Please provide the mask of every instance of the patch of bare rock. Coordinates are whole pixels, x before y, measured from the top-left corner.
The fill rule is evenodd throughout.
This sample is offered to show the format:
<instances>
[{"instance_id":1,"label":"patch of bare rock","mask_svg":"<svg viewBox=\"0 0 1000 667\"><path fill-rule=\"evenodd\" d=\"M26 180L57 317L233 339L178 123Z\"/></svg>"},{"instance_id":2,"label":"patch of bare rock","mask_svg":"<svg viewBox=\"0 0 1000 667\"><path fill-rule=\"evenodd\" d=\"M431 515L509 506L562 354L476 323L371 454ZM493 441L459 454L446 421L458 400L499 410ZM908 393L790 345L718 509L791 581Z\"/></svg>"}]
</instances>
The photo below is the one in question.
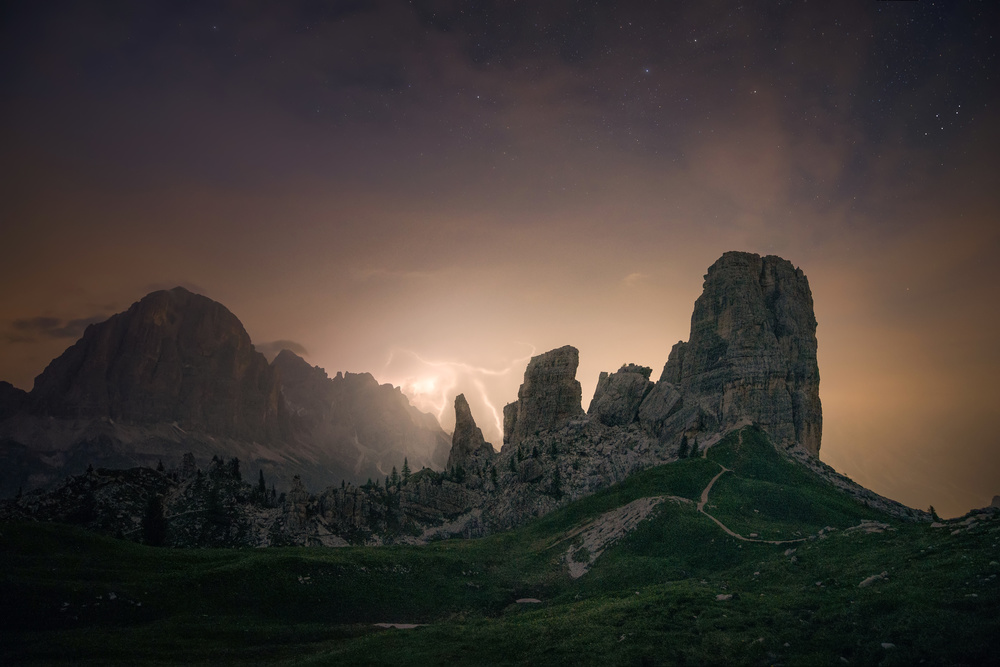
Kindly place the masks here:
<instances>
[{"instance_id":1,"label":"patch of bare rock","mask_svg":"<svg viewBox=\"0 0 1000 667\"><path fill-rule=\"evenodd\" d=\"M563 558L571 577L575 579L584 575L606 548L623 537L645 520L660 503L668 500L681 504L692 504L691 500L674 496L657 496L638 499L601 515L600 517L568 534L567 538L577 538L568 548Z\"/></svg>"}]
</instances>

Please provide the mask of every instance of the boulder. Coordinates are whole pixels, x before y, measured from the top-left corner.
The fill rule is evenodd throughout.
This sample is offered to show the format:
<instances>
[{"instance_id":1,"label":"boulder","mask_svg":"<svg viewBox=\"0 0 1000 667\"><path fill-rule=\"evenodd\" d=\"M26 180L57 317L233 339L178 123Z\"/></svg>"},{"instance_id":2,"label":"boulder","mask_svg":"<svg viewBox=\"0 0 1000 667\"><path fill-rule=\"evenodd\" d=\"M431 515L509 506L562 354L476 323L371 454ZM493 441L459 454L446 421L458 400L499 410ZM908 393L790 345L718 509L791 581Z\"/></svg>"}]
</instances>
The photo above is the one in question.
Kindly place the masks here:
<instances>
[{"instance_id":1,"label":"boulder","mask_svg":"<svg viewBox=\"0 0 1000 667\"><path fill-rule=\"evenodd\" d=\"M622 366L617 372L610 374L604 371L600 374L596 390L587 413L592 419L596 419L607 426L625 426L635 421L642 401L655 384L649 380L651 368L628 364Z\"/></svg>"}]
</instances>

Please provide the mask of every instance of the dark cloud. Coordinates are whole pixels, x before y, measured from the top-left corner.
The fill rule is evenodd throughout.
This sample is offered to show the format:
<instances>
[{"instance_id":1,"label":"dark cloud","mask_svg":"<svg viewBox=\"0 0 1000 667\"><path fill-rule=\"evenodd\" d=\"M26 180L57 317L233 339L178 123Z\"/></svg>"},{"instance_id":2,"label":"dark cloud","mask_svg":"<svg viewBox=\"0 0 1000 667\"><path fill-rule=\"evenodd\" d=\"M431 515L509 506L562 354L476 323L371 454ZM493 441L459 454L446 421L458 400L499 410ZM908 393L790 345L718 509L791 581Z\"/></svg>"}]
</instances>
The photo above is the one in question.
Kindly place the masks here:
<instances>
[{"instance_id":1,"label":"dark cloud","mask_svg":"<svg viewBox=\"0 0 1000 667\"><path fill-rule=\"evenodd\" d=\"M97 315L90 317L67 320L46 316L13 320L10 325L10 330L5 337L9 343L30 343L45 339L76 339L80 338L88 326L106 320L108 315Z\"/></svg>"},{"instance_id":2,"label":"dark cloud","mask_svg":"<svg viewBox=\"0 0 1000 667\"><path fill-rule=\"evenodd\" d=\"M972 451L979 437L956 438L954 423L989 425L953 385L988 397L1000 360L987 334L997 328L987 304L997 302L997 159L1000 149L995 31L1000 3L778 3L594 1L341 0L149 2L0 3L0 181L6 185L0 212L11 232L0 247L0 282L24 286L0 301L0 340L27 344L0 346L0 373L26 385L83 322L34 314L115 312L146 292L180 286L225 302L270 357L286 347L327 368L393 373L387 379L433 396L435 413L449 410L452 389L465 391L483 424L493 423L493 408L516 397L522 342L539 351L569 343L581 348L581 383L626 361L661 366L670 344L685 336L704 270L726 249L785 255L809 274L816 301L824 379L825 455L879 490L877 468L913 466L920 456L903 455L865 467L869 451L890 451L889 441L926 454L948 441L952 458L996 470L997 453ZM937 466L927 466L927 483L908 483L919 506L930 504ZM407 349L434 363L385 364L394 349ZM911 436L877 429L921 420ZM507 375L463 375L465 368L512 369ZM980 501L953 501L954 512Z\"/></svg>"},{"instance_id":3,"label":"dark cloud","mask_svg":"<svg viewBox=\"0 0 1000 667\"><path fill-rule=\"evenodd\" d=\"M254 345L255 349L266 357L269 363L282 351L286 349L300 356L304 356L308 355L308 351L302 344L289 340L274 340L276 341L262 343Z\"/></svg>"}]
</instances>

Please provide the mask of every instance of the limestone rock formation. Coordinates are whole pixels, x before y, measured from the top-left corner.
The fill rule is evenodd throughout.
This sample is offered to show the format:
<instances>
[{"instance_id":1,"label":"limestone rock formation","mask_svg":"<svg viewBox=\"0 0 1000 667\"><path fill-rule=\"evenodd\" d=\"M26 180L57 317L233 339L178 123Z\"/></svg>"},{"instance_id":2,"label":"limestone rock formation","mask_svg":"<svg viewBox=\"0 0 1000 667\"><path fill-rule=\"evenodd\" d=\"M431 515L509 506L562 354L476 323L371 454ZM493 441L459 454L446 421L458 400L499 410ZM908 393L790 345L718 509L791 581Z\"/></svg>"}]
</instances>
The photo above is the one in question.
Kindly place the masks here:
<instances>
[{"instance_id":1,"label":"limestone rock formation","mask_svg":"<svg viewBox=\"0 0 1000 667\"><path fill-rule=\"evenodd\" d=\"M308 488L317 489L346 480L380 479L407 459L413 471L425 466L444 468L451 441L433 416L416 410L398 388L380 384L369 374L345 374L333 379L290 352L279 354L272 366L254 348L240 320L222 305L181 288L153 293L106 321L89 327L80 340L47 366L30 395L4 382L0 389L0 496L47 487L92 465L110 468L180 464L184 451L206 460L216 455L240 459L249 473L261 470L283 487L297 474Z\"/></svg>"},{"instance_id":2,"label":"limestone rock formation","mask_svg":"<svg viewBox=\"0 0 1000 667\"><path fill-rule=\"evenodd\" d=\"M623 366L616 372L611 374L601 372L595 393L587 413L592 419L596 419L608 426L625 426L635 421L640 406L653 384L649 379L651 368L628 364Z\"/></svg>"},{"instance_id":3,"label":"limestone rock formation","mask_svg":"<svg viewBox=\"0 0 1000 667\"><path fill-rule=\"evenodd\" d=\"M179 287L150 294L107 321L89 326L80 340L52 362L36 379L30 396L31 408L35 413L64 418L101 418L136 423L175 423L184 429L247 440L272 441L287 434L287 421L275 374L262 354L256 352L241 322L223 305Z\"/></svg>"},{"instance_id":4,"label":"limestone rock formation","mask_svg":"<svg viewBox=\"0 0 1000 667\"><path fill-rule=\"evenodd\" d=\"M494 458L495 454L492 444L485 442L481 429L476 425L469 406L464 394L459 394L455 400L456 423L446 469L451 470L457 467L468 467L470 462L480 467Z\"/></svg>"},{"instance_id":5,"label":"limestone rock formation","mask_svg":"<svg viewBox=\"0 0 1000 667\"><path fill-rule=\"evenodd\" d=\"M394 467L400 469L405 459L413 471L428 467L439 469L445 467L451 442L434 416L420 411L409 403L398 387L378 383L370 373L338 373L331 379L323 368L311 365L290 350L282 350L271 363L278 372L286 409L293 417L293 427L297 441L310 443L324 460L332 476L360 482L368 478L381 479Z\"/></svg>"},{"instance_id":6,"label":"limestone rock formation","mask_svg":"<svg viewBox=\"0 0 1000 667\"><path fill-rule=\"evenodd\" d=\"M674 345L659 381L669 383L682 397L686 428L719 431L743 422L757 422L778 442L789 445L797 442L814 456L818 456L822 425L817 358L816 325L810 288L804 273L782 258L741 252L727 252L707 271L703 293L696 302L692 319L690 341Z\"/></svg>"},{"instance_id":7,"label":"limestone rock formation","mask_svg":"<svg viewBox=\"0 0 1000 667\"><path fill-rule=\"evenodd\" d=\"M581 406L582 394L581 384L574 378L579 364L579 353L577 349L568 345L534 357L530 361L525 372L524 381L519 390L517 400L504 408L504 445L516 445L527 437L542 431L557 429L573 418L585 416Z\"/></svg>"}]
</instances>

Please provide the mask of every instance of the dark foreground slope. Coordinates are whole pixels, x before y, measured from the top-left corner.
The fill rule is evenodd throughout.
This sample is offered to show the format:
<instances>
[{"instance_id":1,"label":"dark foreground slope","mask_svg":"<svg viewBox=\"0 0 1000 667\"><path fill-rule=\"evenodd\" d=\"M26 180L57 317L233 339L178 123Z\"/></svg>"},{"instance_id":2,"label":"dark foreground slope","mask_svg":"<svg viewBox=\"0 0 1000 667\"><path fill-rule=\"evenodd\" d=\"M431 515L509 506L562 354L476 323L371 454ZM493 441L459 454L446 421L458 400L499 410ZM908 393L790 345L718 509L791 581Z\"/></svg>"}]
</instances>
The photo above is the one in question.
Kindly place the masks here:
<instances>
[{"instance_id":1,"label":"dark foreground slope","mask_svg":"<svg viewBox=\"0 0 1000 667\"><path fill-rule=\"evenodd\" d=\"M477 540L449 540L418 547L238 550L157 550L51 524L0 524L0 609L4 630L0 638L0 656L5 664L277 663L296 664L845 664L995 664L1000 647L999 518L987 511L942 526L900 521L864 506L812 473L783 459L762 433L751 428L733 433L701 457L652 468L516 530ZM382 629L376 623L426 624L411 630ZM713 479L702 513L697 506Z\"/></svg>"}]
</instances>

